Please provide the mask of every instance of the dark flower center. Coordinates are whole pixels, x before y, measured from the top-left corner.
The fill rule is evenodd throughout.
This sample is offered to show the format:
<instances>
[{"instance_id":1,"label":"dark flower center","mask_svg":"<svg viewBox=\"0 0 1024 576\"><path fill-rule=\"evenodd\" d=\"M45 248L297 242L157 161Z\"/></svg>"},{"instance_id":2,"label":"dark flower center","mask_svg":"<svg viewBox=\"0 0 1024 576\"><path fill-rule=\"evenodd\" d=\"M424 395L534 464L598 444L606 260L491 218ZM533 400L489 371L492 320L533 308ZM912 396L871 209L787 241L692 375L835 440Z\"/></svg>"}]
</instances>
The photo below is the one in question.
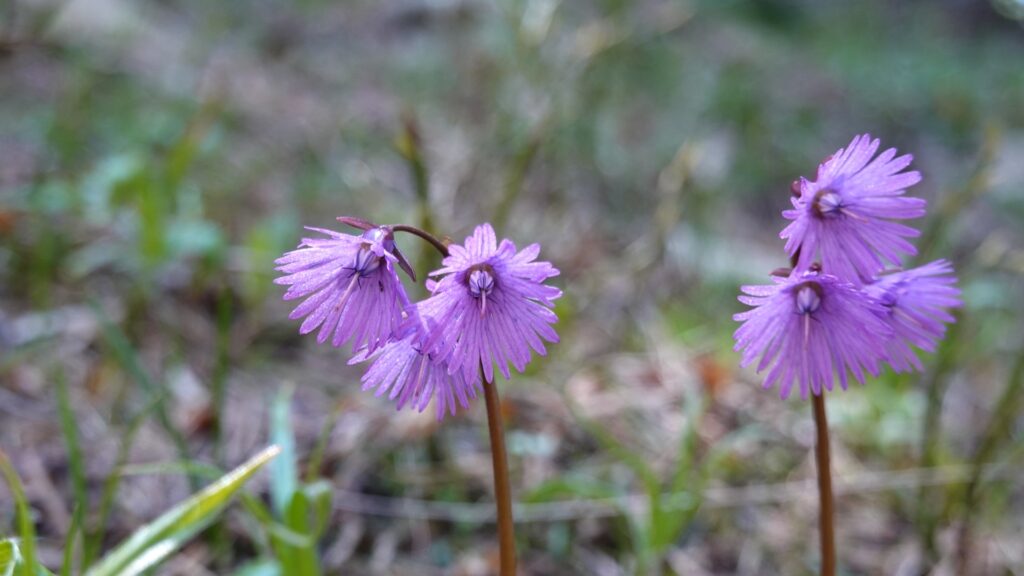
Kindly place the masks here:
<instances>
[{"instance_id":1,"label":"dark flower center","mask_svg":"<svg viewBox=\"0 0 1024 576\"><path fill-rule=\"evenodd\" d=\"M817 192L812 202L811 208L814 215L819 218L834 217L839 215L843 206L842 198L838 193L830 189L826 188Z\"/></svg>"},{"instance_id":2,"label":"dark flower center","mask_svg":"<svg viewBox=\"0 0 1024 576\"><path fill-rule=\"evenodd\" d=\"M819 284L815 282L805 282L796 289L794 297L797 312L802 315L806 315L811 314L820 308L822 297L822 290Z\"/></svg>"}]
</instances>

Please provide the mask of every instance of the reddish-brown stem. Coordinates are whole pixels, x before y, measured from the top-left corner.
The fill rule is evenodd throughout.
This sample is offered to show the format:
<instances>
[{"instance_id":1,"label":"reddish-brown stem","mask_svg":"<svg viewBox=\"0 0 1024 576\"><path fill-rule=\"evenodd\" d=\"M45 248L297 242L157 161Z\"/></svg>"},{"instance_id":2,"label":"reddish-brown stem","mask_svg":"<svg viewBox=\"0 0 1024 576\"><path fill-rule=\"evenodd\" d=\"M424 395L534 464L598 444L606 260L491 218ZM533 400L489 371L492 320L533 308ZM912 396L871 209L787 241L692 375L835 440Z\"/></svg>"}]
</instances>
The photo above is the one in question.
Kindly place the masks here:
<instances>
[{"instance_id":1,"label":"reddish-brown stem","mask_svg":"<svg viewBox=\"0 0 1024 576\"><path fill-rule=\"evenodd\" d=\"M516 576L516 559L514 525L507 458L503 430L500 402L496 384L485 379L483 384L487 415L493 468L499 538L500 564L500 576Z\"/></svg>"},{"instance_id":2,"label":"reddish-brown stem","mask_svg":"<svg viewBox=\"0 0 1024 576\"><path fill-rule=\"evenodd\" d=\"M417 227L403 224L398 224L391 227L393 231L398 231L412 234L426 241L439 251L443 257L449 256L449 251L447 245L441 240L429 233Z\"/></svg>"},{"instance_id":3,"label":"reddish-brown stem","mask_svg":"<svg viewBox=\"0 0 1024 576\"><path fill-rule=\"evenodd\" d=\"M835 576L836 570L836 561L834 527L833 494L830 461L830 444L824 394L813 395L813 410L817 434L815 450L820 506L820 522L821 576Z\"/></svg>"}]
</instances>

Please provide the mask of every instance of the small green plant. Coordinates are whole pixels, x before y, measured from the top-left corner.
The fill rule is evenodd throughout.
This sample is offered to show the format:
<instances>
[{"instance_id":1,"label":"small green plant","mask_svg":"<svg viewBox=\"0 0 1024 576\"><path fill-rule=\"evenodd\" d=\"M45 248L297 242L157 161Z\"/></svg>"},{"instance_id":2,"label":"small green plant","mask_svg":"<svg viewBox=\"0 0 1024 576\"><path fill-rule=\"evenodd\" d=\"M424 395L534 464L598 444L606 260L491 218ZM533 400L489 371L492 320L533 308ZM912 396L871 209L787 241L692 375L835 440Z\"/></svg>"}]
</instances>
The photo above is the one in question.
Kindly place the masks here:
<instances>
[{"instance_id":1,"label":"small green plant","mask_svg":"<svg viewBox=\"0 0 1024 576\"><path fill-rule=\"evenodd\" d=\"M137 531L84 572L85 576L132 576L143 573L162 562L209 525L220 515L245 483L259 470L282 451L278 446L271 446ZM15 501L20 536L19 540L0 540L0 576L36 576L54 574L38 563L35 553L35 534L28 505L20 480L6 456L0 451L0 470L6 479ZM72 526L65 546L71 548L75 530ZM70 573L70 562L66 560L61 571L62 576Z\"/></svg>"},{"instance_id":2,"label":"small green plant","mask_svg":"<svg viewBox=\"0 0 1024 576\"><path fill-rule=\"evenodd\" d=\"M271 466L271 504L269 508L256 498L245 498L244 502L247 509L258 522L263 532L260 539L269 558L247 567L239 573L246 574L304 576L319 576L322 572L318 549L318 541L327 527L331 509L331 489L328 482L314 479L315 471L313 466L304 481L299 475L294 436L290 417L291 391L286 389L278 394L271 407L271 436L276 445L280 446L282 454Z\"/></svg>"},{"instance_id":3,"label":"small green plant","mask_svg":"<svg viewBox=\"0 0 1024 576\"><path fill-rule=\"evenodd\" d=\"M687 397L687 425L680 437L671 474L665 478L638 452L604 428L602 424L577 413L577 420L586 431L593 436L610 455L627 466L642 486L646 501L646 514L625 506L622 510L626 547L634 553L634 572L639 575L662 574L665 554L692 523L703 502L703 493L707 482L721 467L722 459L730 453L730 448L742 433L721 440L705 451L700 450L698 433L708 406L706 399ZM541 485L526 500L530 502L543 502L567 496L621 502L621 487L611 482L591 477L584 479L562 477Z\"/></svg>"}]
</instances>

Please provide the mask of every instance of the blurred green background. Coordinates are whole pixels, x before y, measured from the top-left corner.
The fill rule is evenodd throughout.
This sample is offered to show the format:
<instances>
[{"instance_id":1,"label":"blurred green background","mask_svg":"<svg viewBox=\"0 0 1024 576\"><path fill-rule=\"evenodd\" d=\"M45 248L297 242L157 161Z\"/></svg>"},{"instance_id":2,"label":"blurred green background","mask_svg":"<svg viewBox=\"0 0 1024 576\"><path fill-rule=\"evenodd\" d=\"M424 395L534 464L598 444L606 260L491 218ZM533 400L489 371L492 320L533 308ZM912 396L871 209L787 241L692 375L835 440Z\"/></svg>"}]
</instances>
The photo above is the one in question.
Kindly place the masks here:
<instances>
[{"instance_id":1,"label":"blurred green background","mask_svg":"<svg viewBox=\"0 0 1024 576\"><path fill-rule=\"evenodd\" d=\"M957 268L966 301L958 323L923 374L884 377L829 397L838 488L838 546L843 574L1008 574L1024 572L1024 423L1021 418L1024 327L1024 4L1020 0L864 1L764 0L400 0L203 2L186 0L6 0L0 7L0 445L24 480L43 565L60 566L68 542L78 542L71 565L80 568L202 485L272 441L286 445L272 474L256 476L244 501L161 566L159 574L490 574L496 558L485 415L480 402L441 424L359 391L359 367L346 367L347 353L299 336L273 281L273 259L297 244L304 225L338 228L335 215L420 225L460 241L482 220L521 246L536 241L561 271L560 344L503 388L523 574L812 574L817 565L812 422L808 403L763 390L731 349L738 288L787 263L778 236L791 182L862 131L913 155L925 180L911 192L930 202L916 263L949 257ZM14 499L0 486L0 537L17 534ZM403 237L399 244L421 272L439 264L432 252Z\"/></svg>"}]
</instances>

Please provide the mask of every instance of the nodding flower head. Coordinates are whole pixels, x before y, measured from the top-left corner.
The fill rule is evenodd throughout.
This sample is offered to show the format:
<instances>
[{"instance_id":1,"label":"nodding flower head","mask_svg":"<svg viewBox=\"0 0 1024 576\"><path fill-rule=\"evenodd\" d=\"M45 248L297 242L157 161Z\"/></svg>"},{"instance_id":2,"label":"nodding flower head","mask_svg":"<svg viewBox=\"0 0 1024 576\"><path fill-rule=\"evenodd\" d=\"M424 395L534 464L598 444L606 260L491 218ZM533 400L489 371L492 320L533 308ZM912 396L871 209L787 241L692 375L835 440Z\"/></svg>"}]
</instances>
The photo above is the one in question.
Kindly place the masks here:
<instances>
[{"instance_id":1,"label":"nodding flower head","mask_svg":"<svg viewBox=\"0 0 1024 576\"><path fill-rule=\"evenodd\" d=\"M951 264L943 259L919 267L903 271L884 274L865 287L865 291L880 302L886 311L884 316L894 333L887 345L890 365L899 373L924 368L911 346L930 352L934 351L937 343L946 333L946 324L954 322L955 318L948 310L961 306L960 291L955 285L956 281Z\"/></svg>"},{"instance_id":2,"label":"nodding flower head","mask_svg":"<svg viewBox=\"0 0 1024 576\"><path fill-rule=\"evenodd\" d=\"M532 351L542 355L546 354L545 342L558 342L558 335L551 326L558 320L552 309L554 300L561 296L561 290L543 282L560 273L550 263L536 260L541 247L535 243L519 251L509 239L499 242L490 224L481 224L463 245L453 244L449 246L450 255L444 259L442 268L432 273L440 279L431 285L432 295L419 305L420 312L434 321L422 340L423 349L447 362L449 373L461 372L467 381L473 380L481 369L485 378L492 382L495 363L506 379L510 377L509 363L521 372L532 358Z\"/></svg>"},{"instance_id":3,"label":"nodding flower head","mask_svg":"<svg viewBox=\"0 0 1024 576\"><path fill-rule=\"evenodd\" d=\"M369 360L373 361L362 377L363 390L376 390L376 397L385 395L396 404L396 410L408 406L420 412L424 411L433 399L436 407L436 416L439 421L447 414L455 415L457 407L468 408L469 401L482 391L479 375L474 374L472 379L466 379L460 370L449 374L447 362L424 350L420 341L433 322L419 313L420 306L413 306L408 309L409 317L395 333L392 339L374 354L362 350L348 363L353 364Z\"/></svg>"},{"instance_id":4,"label":"nodding flower head","mask_svg":"<svg viewBox=\"0 0 1024 576\"><path fill-rule=\"evenodd\" d=\"M399 262L391 228L374 226L365 229L361 237L319 228L306 228L327 237L304 238L298 247L276 260L277 270L283 273L274 283L290 286L283 299L288 300L306 298L290 314L291 319L305 318L300 327L300 334L306 334L319 328L317 342L341 346L351 341L354 348L366 348L371 351L384 344L403 318L403 309L410 303L393 265Z\"/></svg>"},{"instance_id":5,"label":"nodding flower head","mask_svg":"<svg viewBox=\"0 0 1024 576\"><path fill-rule=\"evenodd\" d=\"M896 149L889 149L874 157L881 143L866 134L855 137L846 148L839 150L820 165L814 182L803 178L792 184L792 210L783 211L783 216L792 221L780 234L786 241L785 249L790 256L797 258L796 271L806 271L813 261L820 260L824 272L857 284L865 283L884 268L886 261L898 265L902 255L917 252L905 238L918 236L918 231L893 221L922 217L925 212L925 200L903 196L905 190L922 180L918 171L903 171L913 161L911 154L896 157Z\"/></svg>"},{"instance_id":6,"label":"nodding flower head","mask_svg":"<svg viewBox=\"0 0 1024 576\"><path fill-rule=\"evenodd\" d=\"M885 341L892 335L892 329L883 319L883 306L855 286L830 275L807 271L776 279L773 285L743 286L739 300L754 308L733 317L743 324L735 331L736 350L742 350L742 366L749 365L760 356L757 371L768 370L764 383L766 389L778 383L781 397L786 398L795 384L799 386L801 397L806 398L811 391L816 395L832 389L834 380L838 377L841 387L847 388L849 372L863 384L865 371L877 376L880 362L886 357Z\"/></svg>"}]
</instances>

